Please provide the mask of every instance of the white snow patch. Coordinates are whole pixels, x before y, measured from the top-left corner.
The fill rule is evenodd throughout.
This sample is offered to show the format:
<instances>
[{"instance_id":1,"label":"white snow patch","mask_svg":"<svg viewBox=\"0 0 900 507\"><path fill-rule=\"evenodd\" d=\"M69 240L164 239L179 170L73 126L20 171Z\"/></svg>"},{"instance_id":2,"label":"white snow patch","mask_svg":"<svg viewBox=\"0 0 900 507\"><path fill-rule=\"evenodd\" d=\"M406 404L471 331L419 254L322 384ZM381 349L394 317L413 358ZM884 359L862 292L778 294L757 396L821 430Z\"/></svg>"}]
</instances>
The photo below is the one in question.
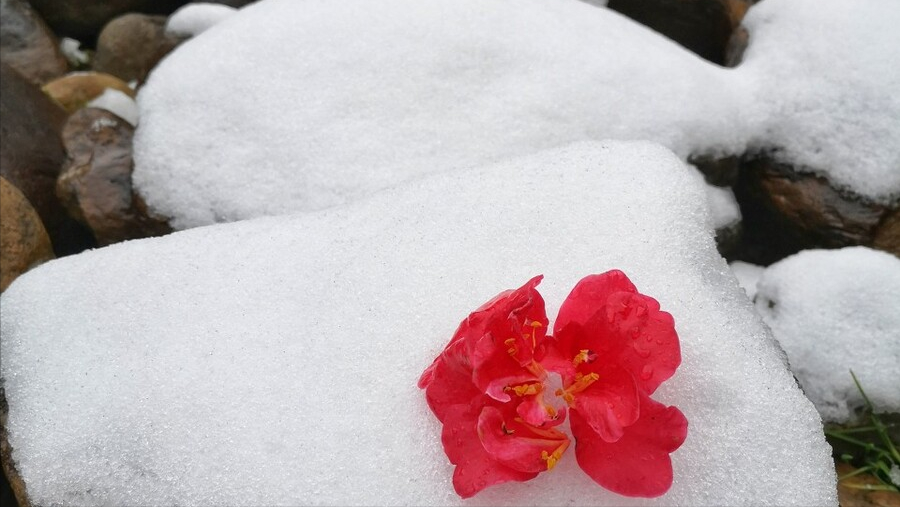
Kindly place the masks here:
<instances>
[{"instance_id":1,"label":"white snow patch","mask_svg":"<svg viewBox=\"0 0 900 507\"><path fill-rule=\"evenodd\" d=\"M93 107L106 110L118 116L133 126L138 125L139 115L139 111L135 100L131 97L119 90L107 88L102 94L87 103L86 107Z\"/></svg>"},{"instance_id":2,"label":"white snow patch","mask_svg":"<svg viewBox=\"0 0 900 507\"><path fill-rule=\"evenodd\" d=\"M332 206L427 173L481 164L585 139L652 139L680 154L740 154L748 148L780 147L778 159L817 170L839 184L883 203L900 197L900 66L900 2L877 0L768 0L753 6L748 20L752 40L743 67L726 70L702 60L670 40L610 10L574 0L342 0L269 0L248 6L214 29L184 44L157 67L138 97L143 121L135 136L135 186L151 207L181 228Z\"/></svg>"},{"instance_id":3,"label":"white snow patch","mask_svg":"<svg viewBox=\"0 0 900 507\"><path fill-rule=\"evenodd\" d=\"M897 382L900 376L900 259L887 253L862 247L834 250L807 250L782 260L766 269L759 281L756 307L787 354L793 373L826 421L844 422L852 418L855 409L863 406L863 400L850 375L851 368L878 411L900 412L900 399Z\"/></svg>"},{"instance_id":4,"label":"white snow patch","mask_svg":"<svg viewBox=\"0 0 900 507\"><path fill-rule=\"evenodd\" d=\"M757 283L767 267L752 264L741 261L735 261L730 264L731 269L738 281L740 286L744 289L749 299L754 300L757 293Z\"/></svg>"},{"instance_id":5,"label":"white snow patch","mask_svg":"<svg viewBox=\"0 0 900 507\"><path fill-rule=\"evenodd\" d=\"M895 485L900 486L900 467L896 464L892 464L889 474L890 479Z\"/></svg>"},{"instance_id":6,"label":"white snow patch","mask_svg":"<svg viewBox=\"0 0 900 507\"><path fill-rule=\"evenodd\" d=\"M89 63L90 59L89 54L81 50L81 44L78 40L67 37L63 37L60 41L60 50L68 62L75 67Z\"/></svg>"},{"instance_id":7,"label":"white snow patch","mask_svg":"<svg viewBox=\"0 0 900 507\"><path fill-rule=\"evenodd\" d=\"M165 28L165 32L170 35L191 37L196 36L234 14L238 10L226 5L211 3L198 2L187 4L177 10L168 18Z\"/></svg>"},{"instance_id":8,"label":"white snow patch","mask_svg":"<svg viewBox=\"0 0 900 507\"><path fill-rule=\"evenodd\" d=\"M592 483L576 465L572 449L554 470L532 481L488 488L472 501L489 505L837 505L834 467L818 414L796 386L773 341L716 250L701 189L677 156L650 143L582 144L488 167L427 177L350 204L319 212L233 223L119 244L52 261L22 276L2 295L2 374L10 409L8 427L14 457L36 504L193 505L402 505L465 504L452 493L451 468L440 446L440 428L415 382L469 312L503 289L516 287L539 272L547 276L540 287L552 317L572 286L585 275L619 267L674 316L682 344L683 366L655 395L664 403L678 405L690 421L687 441L672 455L675 480L669 494L657 499L627 499L608 492Z\"/></svg>"}]
</instances>

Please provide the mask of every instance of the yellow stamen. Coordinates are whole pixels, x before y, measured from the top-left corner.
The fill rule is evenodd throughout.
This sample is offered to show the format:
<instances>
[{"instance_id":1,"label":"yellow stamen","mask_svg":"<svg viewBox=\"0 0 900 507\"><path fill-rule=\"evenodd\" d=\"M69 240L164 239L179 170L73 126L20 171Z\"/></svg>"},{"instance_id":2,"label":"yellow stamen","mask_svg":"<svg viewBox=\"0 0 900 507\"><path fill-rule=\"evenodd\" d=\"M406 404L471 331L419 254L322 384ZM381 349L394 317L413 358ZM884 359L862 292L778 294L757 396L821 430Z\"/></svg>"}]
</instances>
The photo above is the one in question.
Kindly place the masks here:
<instances>
[{"instance_id":1,"label":"yellow stamen","mask_svg":"<svg viewBox=\"0 0 900 507\"><path fill-rule=\"evenodd\" d=\"M508 386L503 389L506 391L512 391L518 396L534 395L540 393L542 388L541 383L534 383L530 384L525 384L517 386Z\"/></svg>"},{"instance_id":2,"label":"yellow stamen","mask_svg":"<svg viewBox=\"0 0 900 507\"><path fill-rule=\"evenodd\" d=\"M587 349L582 349L575 357L573 360L573 364L576 366L583 362L588 361L590 351Z\"/></svg>"},{"instance_id":3,"label":"yellow stamen","mask_svg":"<svg viewBox=\"0 0 900 507\"><path fill-rule=\"evenodd\" d=\"M599 379L599 374L593 372L586 375L580 373L576 374L574 383L566 389L559 389L554 393L558 396L561 396L567 404L571 406L575 398L575 395L583 391L593 383Z\"/></svg>"},{"instance_id":4,"label":"yellow stamen","mask_svg":"<svg viewBox=\"0 0 900 507\"><path fill-rule=\"evenodd\" d=\"M507 352L511 355L513 355L513 356L517 353L517 349L515 345L516 341L515 338L511 338L504 341L504 344L508 346L509 347Z\"/></svg>"},{"instance_id":5,"label":"yellow stamen","mask_svg":"<svg viewBox=\"0 0 900 507\"><path fill-rule=\"evenodd\" d=\"M548 471L553 469L556 465L560 459L562 455L567 448L569 444L568 440L567 440L555 450L551 454L546 451L542 451L541 459L546 462Z\"/></svg>"}]
</instances>

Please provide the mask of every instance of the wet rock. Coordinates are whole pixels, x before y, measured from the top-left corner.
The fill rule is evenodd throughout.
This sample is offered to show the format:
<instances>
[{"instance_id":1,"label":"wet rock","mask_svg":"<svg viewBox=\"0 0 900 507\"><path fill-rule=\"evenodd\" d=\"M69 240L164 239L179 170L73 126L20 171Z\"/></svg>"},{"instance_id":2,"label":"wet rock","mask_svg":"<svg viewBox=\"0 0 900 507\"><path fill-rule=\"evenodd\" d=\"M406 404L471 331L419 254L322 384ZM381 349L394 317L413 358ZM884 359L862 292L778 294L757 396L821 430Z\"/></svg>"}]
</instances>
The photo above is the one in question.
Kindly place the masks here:
<instances>
[{"instance_id":1,"label":"wet rock","mask_svg":"<svg viewBox=\"0 0 900 507\"><path fill-rule=\"evenodd\" d=\"M65 160L65 155L59 134L66 116L64 111L38 88L5 64L0 64L0 157L0 174L22 192L37 212L49 234L57 256L75 253L95 245L89 231L69 216L55 195L56 180Z\"/></svg>"},{"instance_id":2,"label":"wet rock","mask_svg":"<svg viewBox=\"0 0 900 507\"><path fill-rule=\"evenodd\" d=\"M744 225L743 259L757 264L768 264L803 249L820 248L836 248L855 245L869 246L900 255L897 212L900 202L887 206L876 204L863 197L834 188L824 177L798 171L791 167L777 162L766 156L756 156L743 162L735 192L742 209Z\"/></svg>"},{"instance_id":3,"label":"wet rock","mask_svg":"<svg viewBox=\"0 0 900 507\"><path fill-rule=\"evenodd\" d=\"M166 17L140 14L127 14L116 18L105 26L99 36L93 65L95 70L108 73L127 81L143 82L156 64L185 39L165 33Z\"/></svg>"},{"instance_id":4,"label":"wet rock","mask_svg":"<svg viewBox=\"0 0 900 507\"><path fill-rule=\"evenodd\" d=\"M728 187L732 186L737 182L741 161L740 156L722 156L703 154L692 155L688 158L688 162L696 167L704 176L706 182L712 185L722 187Z\"/></svg>"},{"instance_id":5,"label":"wet rock","mask_svg":"<svg viewBox=\"0 0 900 507\"><path fill-rule=\"evenodd\" d=\"M45 23L25 0L0 0L0 58L7 64L14 68L30 81L41 84L64 74L68 69L67 62L60 50L57 40Z\"/></svg>"},{"instance_id":6,"label":"wet rock","mask_svg":"<svg viewBox=\"0 0 900 507\"><path fill-rule=\"evenodd\" d=\"M63 130L63 140L68 156L68 161L57 183L57 195L70 214L80 222L90 227L99 245L106 245L126 240L166 234L172 231L164 221L150 216L144 203L132 190L132 173L133 169L132 148L133 127L124 120L105 110L93 108L84 108L71 115Z\"/></svg>"},{"instance_id":7,"label":"wet rock","mask_svg":"<svg viewBox=\"0 0 900 507\"><path fill-rule=\"evenodd\" d=\"M43 88L44 92L63 107L66 112L71 113L85 106L91 101L102 95L108 89L117 90L133 98L135 93L125 82L114 76L99 72L75 72L47 83Z\"/></svg>"},{"instance_id":8,"label":"wet rock","mask_svg":"<svg viewBox=\"0 0 900 507\"><path fill-rule=\"evenodd\" d=\"M118 16L130 12L135 12L151 14L168 14L187 2L186 0L106 0L102 1L90 0L30 0L35 9L40 13L58 35L72 37L93 46L97 36L106 23Z\"/></svg>"},{"instance_id":9,"label":"wet rock","mask_svg":"<svg viewBox=\"0 0 900 507\"><path fill-rule=\"evenodd\" d=\"M13 280L33 267L54 257L49 237L38 215L24 195L4 178L0 177L0 292L6 289Z\"/></svg>"},{"instance_id":10,"label":"wet rock","mask_svg":"<svg viewBox=\"0 0 900 507\"><path fill-rule=\"evenodd\" d=\"M718 64L725 63L726 48L732 33L739 24L749 6L755 0L609 0L608 7L621 13L651 28L675 41L704 58Z\"/></svg>"},{"instance_id":11,"label":"wet rock","mask_svg":"<svg viewBox=\"0 0 900 507\"><path fill-rule=\"evenodd\" d=\"M749 33L747 29L742 26L738 26L733 32L726 46L725 53L725 58L724 65L727 67L735 67L739 65L743 59L743 55L749 43Z\"/></svg>"}]
</instances>

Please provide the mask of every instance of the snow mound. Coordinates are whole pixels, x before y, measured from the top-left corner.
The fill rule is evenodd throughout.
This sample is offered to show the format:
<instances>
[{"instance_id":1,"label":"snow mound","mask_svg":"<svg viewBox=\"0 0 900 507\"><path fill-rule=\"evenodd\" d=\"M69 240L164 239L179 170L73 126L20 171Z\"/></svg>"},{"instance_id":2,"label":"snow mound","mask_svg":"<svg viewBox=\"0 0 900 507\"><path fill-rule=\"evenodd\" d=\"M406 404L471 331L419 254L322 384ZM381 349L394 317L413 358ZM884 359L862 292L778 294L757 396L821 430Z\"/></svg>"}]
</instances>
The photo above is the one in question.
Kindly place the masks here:
<instances>
[{"instance_id":1,"label":"snow mound","mask_svg":"<svg viewBox=\"0 0 900 507\"><path fill-rule=\"evenodd\" d=\"M133 126L137 125L139 121L139 111L134 99L121 91L111 88L106 88L103 93L86 104L86 107L93 107L106 110L118 116Z\"/></svg>"},{"instance_id":2,"label":"snow mound","mask_svg":"<svg viewBox=\"0 0 900 507\"><path fill-rule=\"evenodd\" d=\"M608 138L655 139L685 157L698 143L721 152L741 151L733 87L723 82L725 74L667 39L611 11L574 0L386 0L375 3L365 0L269 0L248 6L224 24L183 45L156 68L138 97L143 121L135 137L135 184L150 206L181 228L303 210L314 210L349 201L422 174L498 161L577 141Z\"/></svg>"},{"instance_id":3,"label":"snow mound","mask_svg":"<svg viewBox=\"0 0 900 507\"><path fill-rule=\"evenodd\" d=\"M758 87L747 115L751 120L755 146L778 146L777 159L795 165L818 170L837 185L884 203L900 200L900 92L900 29L900 2L879 0L768 0L752 6L743 22L750 32L750 43L738 72Z\"/></svg>"},{"instance_id":4,"label":"snow mound","mask_svg":"<svg viewBox=\"0 0 900 507\"><path fill-rule=\"evenodd\" d=\"M836 250L807 250L782 260L766 269L758 283L757 308L788 356L792 371L825 420L843 422L852 418L855 409L863 406L863 400L850 375L851 368L878 411L900 412L900 393L897 381L900 375L900 258L861 246Z\"/></svg>"},{"instance_id":5,"label":"snow mound","mask_svg":"<svg viewBox=\"0 0 900 507\"><path fill-rule=\"evenodd\" d=\"M498 161L573 142L594 139L650 139L685 157L690 154L740 154L747 149L778 148L778 159L820 172L838 184L884 204L900 197L900 68L900 3L881 0L768 0L752 7L748 20L752 39L743 66L727 70L705 62L673 42L608 9L573 0L341 0L268 0L246 7L212 30L181 46L156 68L138 97L143 122L135 136L135 186L151 207L181 228L326 207L348 201L423 174Z\"/></svg>"},{"instance_id":6,"label":"snow mound","mask_svg":"<svg viewBox=\"0 0 900 507\"><path fill-rule=\"evenodd\" d=\"M834 468L818 414L796 386L774 342L716 250L701 187L675 155L653 143L586 143L496 165L420 179L351 204L317 212L205 227L157 238L128 242L53 261L22 276L2 295L2 374L9 404L9 436L19 468L35 504L196 505L432 505L463 504L451 488L452 468L440 447L440 428L415 383L468 313L494 295L543 272L542 290L551 316L581 277L618 267L673 315L682 343L683 365L654 395L663 403L677 405L691 422L686 443L672 455L675 479L671 491L659 499L623 499L596 486L577 466L571 450L554 469L532 481L488 488L473 501L490 505L837 505Z\"/></svg>"},{"instance_id":7,"label":"snow mound","mask_svg":"<svg viewBox=\"0 0 900 507\"><path fill-rule=\"evenodd\" d=\"M191 37L196 36L236 13L237 9L224 5L212 3L197 2L188 4L178 9L168 18L165 28L166 33L174 36Z\"/></svg>"}]
</instances>

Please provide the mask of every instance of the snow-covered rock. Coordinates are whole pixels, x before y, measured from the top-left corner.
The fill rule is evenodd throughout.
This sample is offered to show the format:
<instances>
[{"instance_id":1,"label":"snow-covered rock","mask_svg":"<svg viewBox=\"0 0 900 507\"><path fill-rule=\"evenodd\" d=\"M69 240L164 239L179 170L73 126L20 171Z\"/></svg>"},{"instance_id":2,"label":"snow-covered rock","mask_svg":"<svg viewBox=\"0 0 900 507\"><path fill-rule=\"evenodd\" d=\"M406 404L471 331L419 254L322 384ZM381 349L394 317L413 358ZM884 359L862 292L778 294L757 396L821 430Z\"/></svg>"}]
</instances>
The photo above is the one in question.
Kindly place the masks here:
<instances>
[{"instance_id":1,"label":"snow-covered rock","mask_svg":"<svg viewBox=\"0 0 900 507\"><path fill-rule=\"evenodd\" d=\"M465 316L487 299L542 272L548 315L554 315L571 287L585 275L619 268L674 316L684 360L676 375L656 392L655 398L682 409L690 423L687 441L673 455L674 485L659 499L623 499L598 487L577 467L571 449L554 470L528 482L489 487L472 501L491 505L836 505L835 474L818 413L796 386L774 342L716 250L702 187L676 156L655 144L610 142L577 145L495 165L419 179L350 204L316 212L200 228L159 238L127 242L51 262L20 277L2 296L2 375L9 404L9 438L18 467L36 504L87 505L460 504L450 484L452 469L440 447L440 428L415 383Z\"/></svg>"},{"instance_id":2,"label":"snow-covered rock","mask_svg":"<svg viewBox=\"0 0 900 507\"><path fill-rule=\"evenodd\" d=\"M164 31L169 35L184 37L191 37L196 36L234 14L238 10L226 5L202 2L194 2L177 9L168 19Z\"/></svg>"},{"instance_id":3,"label":"snow-covered rock","mask_svg":"<svg viewBox=\"0 0 900 507\"><path fill-rule=\"evenodd\" d=\"M86 107L93 107L106 110L118 116L133 126L138 125L139 116L139 112L134 99L121 91L111 88L107 88L97 97L86 104Z\"/></svg>"},{"instance_id":4,"label":"snow-covered rock","mask_svg":"<svg viewBox=\"0 0 900 507\"><path fill-rule=\"evenodd\" d=\"M852 369L877 411L900 412L900 289L900 258L861 246L837 250L807 250L782 260L766 269L758 283L757 308L787 354L792 370L807 395L827 421L844 422L852 418L854 410L863 406L863 399L849 374Z\"/></svg>"},{"instance_id":5,"label":"snow-covered rock","mask_svg":"<svg viewBox=\"0 0 900 507\"><path fill-rule=\"evenodd\" d=\"M900 104L900 30L900 3L880 0L767 0L753 7L748 20L752 40L741 68L724 69L703 61L671 41L607 9L574 0L341 0L266 0L247 7L174 51L155 71L139 96L142 120L135 139L135 185L151 207L180 228L331 206L427 173L481 164L586 139L650 139L664 144L683 157L692 153L735 154L750 148L781 148L778 159L822 173L838 184L882 203L900 196Z\"/></svg>"}]
</instances>

